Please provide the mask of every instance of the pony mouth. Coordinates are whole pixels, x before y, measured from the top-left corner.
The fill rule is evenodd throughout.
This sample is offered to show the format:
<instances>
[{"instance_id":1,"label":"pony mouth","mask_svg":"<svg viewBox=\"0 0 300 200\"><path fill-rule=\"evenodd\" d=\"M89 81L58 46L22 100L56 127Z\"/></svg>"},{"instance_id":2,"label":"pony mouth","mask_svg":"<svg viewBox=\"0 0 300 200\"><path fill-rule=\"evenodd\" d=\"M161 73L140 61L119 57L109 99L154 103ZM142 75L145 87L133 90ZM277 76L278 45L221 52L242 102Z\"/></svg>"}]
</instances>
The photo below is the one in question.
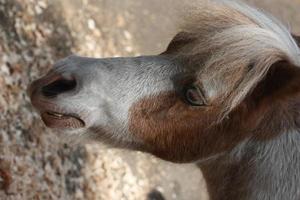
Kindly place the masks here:
<instances>
[{"instance_id":1,"label":"pony mouth","mask_svg":"<svg viewBox=\"0 0 300 200\"><path fill-rule=\"evenodd\" d=\"M65 129L76 129L85 127L85 122L80 117L75 114L57 113L59 112L51 111L46 111L41 113L41 117L46 126L50 128Z\"/></svg>"}]
</instances>

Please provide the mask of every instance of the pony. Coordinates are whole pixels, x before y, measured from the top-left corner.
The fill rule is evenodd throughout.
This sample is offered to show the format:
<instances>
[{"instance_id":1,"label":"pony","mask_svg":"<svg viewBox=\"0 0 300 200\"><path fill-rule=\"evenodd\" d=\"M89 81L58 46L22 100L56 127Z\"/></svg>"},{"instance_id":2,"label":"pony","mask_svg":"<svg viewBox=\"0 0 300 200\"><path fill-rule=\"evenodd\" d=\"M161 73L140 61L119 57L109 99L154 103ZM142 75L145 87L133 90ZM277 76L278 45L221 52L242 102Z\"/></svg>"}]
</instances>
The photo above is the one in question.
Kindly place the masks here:
<instances>
[{"instance_id":1,"label":"pony","mask_svg":"<svg viewBox=\"0 0 300 200\"><path fill-rule=\"evenodd\" d=\"M221 1L202 1L191 6L177 35L173 38L165 51L158 55L133 57L105 58L87 58L73 55L59 61L55 65L46 75L31 84L28 91L32 104L39 112L43 121L48 127L59 130L72 137L99 141L116 147L147 152L165 160L178 163L195 162L201 169L207 182L210 200L257 200L278 199L293 200L300 199L300 48L300 37L291 34L283 24L273 17L243 3L223 0Z\"/></svg>"}]
</instances>

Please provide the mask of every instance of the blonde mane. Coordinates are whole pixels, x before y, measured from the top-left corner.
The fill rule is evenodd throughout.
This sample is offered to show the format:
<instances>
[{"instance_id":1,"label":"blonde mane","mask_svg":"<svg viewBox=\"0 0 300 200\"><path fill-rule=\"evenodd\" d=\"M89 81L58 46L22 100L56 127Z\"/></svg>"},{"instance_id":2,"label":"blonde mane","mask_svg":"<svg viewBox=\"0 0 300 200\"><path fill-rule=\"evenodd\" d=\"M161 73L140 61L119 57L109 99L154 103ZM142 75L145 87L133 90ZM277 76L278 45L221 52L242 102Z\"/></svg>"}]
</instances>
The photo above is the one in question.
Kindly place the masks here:
<instances>
[{"instance_id":1,"label":"blonde mane","mask_svg":"<svg viewBox=\"0 0 300 200\"><path fill-rule=\"evenodd\" d=\"M224 101L225 108L223 117L239 104L261 79L262 80L271 66L278 61L285 61L300 67L300 51L296 43L287 28L274 18L243 3L226 0L220 1L197 1L188 7L179 34L175 37L174 42L180 41L183 44L178 46L175 52L176 57L181 57L188 61L191 68L197 69L198 73L197 78L200 83L208 93L208 98L213 98L218 94L218 101Z\"/></svg>"}]
</instances>

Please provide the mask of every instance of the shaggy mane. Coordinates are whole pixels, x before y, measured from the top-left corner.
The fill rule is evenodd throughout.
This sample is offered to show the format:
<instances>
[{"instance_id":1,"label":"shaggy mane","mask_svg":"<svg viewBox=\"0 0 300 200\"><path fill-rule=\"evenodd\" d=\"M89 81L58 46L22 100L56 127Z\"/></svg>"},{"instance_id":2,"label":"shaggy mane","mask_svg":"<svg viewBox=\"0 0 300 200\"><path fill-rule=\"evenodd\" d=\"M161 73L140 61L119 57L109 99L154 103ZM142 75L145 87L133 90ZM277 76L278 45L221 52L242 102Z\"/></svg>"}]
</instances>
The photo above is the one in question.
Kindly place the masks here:
<instances>
[{"instance_id":1,"label":"shaggy mane","mask_svg":"<svg viewBox=\"0 0 300 200\"><path fill-rule=\"evenodd\" d=\"M271 66L278 61L286 61L296 66L300 66L300 52L298 47L287 28L274 18L243 3L226 0L220 1L199 1L188 6L187 11L184 18L184 22L180 29L180 33L174 38L167 50L177 57L185 59L188 63L190 67L198 71L197 77L199 82L204 88L205 91L213 91L207 94L208 98L213 98L218 93L218 101L224 101L225 108L223 117L239 104L266 74Z\"/></svg>"}]
</instances>

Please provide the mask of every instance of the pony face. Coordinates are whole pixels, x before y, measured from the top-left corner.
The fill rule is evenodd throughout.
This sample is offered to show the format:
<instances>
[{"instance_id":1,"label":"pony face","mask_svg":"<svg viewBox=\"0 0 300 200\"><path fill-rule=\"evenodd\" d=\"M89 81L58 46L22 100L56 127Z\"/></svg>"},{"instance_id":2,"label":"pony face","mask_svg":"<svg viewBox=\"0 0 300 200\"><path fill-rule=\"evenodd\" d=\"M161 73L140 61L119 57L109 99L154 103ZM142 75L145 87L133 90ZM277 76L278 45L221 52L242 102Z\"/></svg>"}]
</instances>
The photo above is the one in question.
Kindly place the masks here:
<instances>
[{"instance_id":1,"label":"pony face","mask_svg":"<svg viewBox=\"0 0 300 200\"><path fill-rule=\"evenodd\" d=\"M31 84L29 92L33 106L39 111L45 124L51 128L62 130L63 133L79 139L89 139L101 141L116 146L149 152L163 159L178 162L189 162L204 159L228 151L249 137L261 135L262 130L269 133L270 137L283 128L282 124L293 126L290 122L291 117L284 114L287 109L294 109L297 101L299 72L297 66L300 66L299 48L289 32L279 22L248 6L228 1L222 2L207 2L191 8L191 12L179 33L173 38L166 51L159 55L128 58L110 58L100 59L71 56L58 62L48 74ZM280 119L274 116L274 110L280 115ZM266 124L266 120L272 123Z\"/></svg>"},{"instance_id":2,"label":"pony face","mask_svg":"<svg viewBox=\"0 0 300 200\"><path fill-rule=\"evenodd\" d=\"M83 134L83 137L94 137L99 138L120 144L135 143L140 143L128 133L130 110L134 103L145 97L168 91L174 90L174 83L172 79L176 74L180 74L182 69L165 56L157 56L126 58L115 58L99 59L71 56L63 60L59 61L47 75L32 83L29 92L32 100L32 104L40 111L42 118L46 125L52 128L65 129L73 135L79 135Z\"/></svg>"}]
</instances>

